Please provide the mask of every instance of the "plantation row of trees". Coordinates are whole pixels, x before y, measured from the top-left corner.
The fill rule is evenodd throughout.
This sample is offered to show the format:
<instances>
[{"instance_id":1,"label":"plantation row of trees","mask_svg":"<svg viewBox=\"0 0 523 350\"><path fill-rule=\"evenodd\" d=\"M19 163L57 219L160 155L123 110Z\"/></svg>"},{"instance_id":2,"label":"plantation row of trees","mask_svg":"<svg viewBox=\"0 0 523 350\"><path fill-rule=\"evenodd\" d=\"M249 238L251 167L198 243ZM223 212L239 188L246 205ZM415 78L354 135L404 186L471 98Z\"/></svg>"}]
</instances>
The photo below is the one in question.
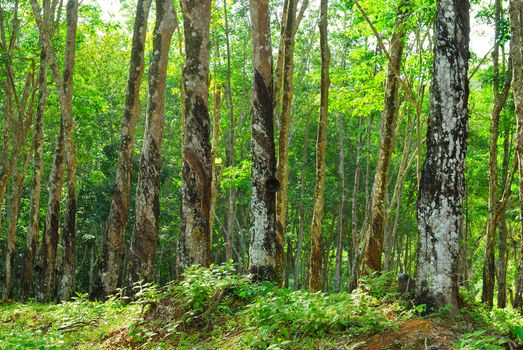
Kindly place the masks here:
<instances>
[{"instance_id":1,"label":"plantation row of trees","mask_svg":"<svg viewBox=\"0 0 523 350\"><path fill-rule=\"evenodd\" d=\"M304 0L242 0L122 1L121 15L110 18L94 3L80 3L76 0L0 0L1 105L0 222L2 249L3 299L35 297L39 301L67 300L77 292L87 292L94 298L104 298L139 281L164 283L179 277L188 266L233 261L240 272L250 273L255 280L269 280L288 287L331 291L354 290L360 275L393 270L415 276L417 302L434 307L460 304L460 286L490 305L523 307L523 163L518 160L523 151L523 76L521 0L474 4L475 18L491 26L494 40L489 54L480 58L469 51L470 9L467 0L440 0L435 4L425 0L367 1L321 0L320 5ZM511 191L518 187L520 202Z\"/></svg>"}]
</instances>

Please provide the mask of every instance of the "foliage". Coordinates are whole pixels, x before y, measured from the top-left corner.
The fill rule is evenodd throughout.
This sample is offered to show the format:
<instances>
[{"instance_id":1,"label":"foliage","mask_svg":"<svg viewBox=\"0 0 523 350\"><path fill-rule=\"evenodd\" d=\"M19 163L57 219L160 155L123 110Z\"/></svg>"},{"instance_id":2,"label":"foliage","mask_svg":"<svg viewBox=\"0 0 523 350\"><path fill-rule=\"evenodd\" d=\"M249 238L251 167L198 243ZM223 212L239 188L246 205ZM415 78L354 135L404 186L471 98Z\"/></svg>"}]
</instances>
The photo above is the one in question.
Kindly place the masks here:
<instances>
[{"instance_id":1,"label":"foliage","mask_svg":"<svg viewBox=\"0 0 523 350\"><path fill-rule=\"evenodd\" d=\"M126 323L137 316L138 307L134 305L126 306L117 300L112 299L104 303L89 301L85 295L77 295L72 301L56 305L31 303L27 304L13 304L1 306L0 319L0 349L66 349L70 348L83 349L92 348L92 344L96 344L113 329Z\"/></svg>"}]
</instances>

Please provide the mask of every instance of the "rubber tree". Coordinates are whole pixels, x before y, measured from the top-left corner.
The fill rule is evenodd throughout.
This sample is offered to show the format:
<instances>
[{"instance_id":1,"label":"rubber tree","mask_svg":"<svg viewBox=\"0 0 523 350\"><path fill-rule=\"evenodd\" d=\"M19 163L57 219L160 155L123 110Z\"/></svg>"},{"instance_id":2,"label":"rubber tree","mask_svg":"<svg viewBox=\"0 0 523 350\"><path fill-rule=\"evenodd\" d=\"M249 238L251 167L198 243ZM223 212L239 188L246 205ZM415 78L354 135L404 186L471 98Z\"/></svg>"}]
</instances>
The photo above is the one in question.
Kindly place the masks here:
<instances>
[{"instance_id":1,"label":"rubber tree","mask_svg":"<svg viewBox=\"0 0 523 350\"><path fill-rule=\"evenodd\" d=\"M178 269L180 273L190 266L196 264L207 267L210 263L210 248L211 242L210 221L210 210L212 177L210 131L210 122L208 109L209 39L211 0L182 0L182 11L184 19L185 53L186 57L183 75L185 94L185 104L183 142L183 161L182 176L180 236L178 244Z\"/></svg>"},{"instance_id":2,"label":"rubber tree","mask_svg":"<svg viewBox=\"0 0 523 350\"><path fill-rule=\"evenodd\" d=\"M252 102L253 109L251 122L252 178L252 195L250 207L251 217L249 256L249 265L248 269L254 280L275 280L277 276L275 257L276 249L275 215L275 201L276 193L279 189L279 181L275 178L276 166L275 150L274 141L272 53L270 37L269 0L250 0L250 10L252 30L253 63Z\"/></svg>"},{"instance_id":3,"label":"rubber tree","mask_svg":"<svg viewBox=\"0 0 523 350\"><path fill-rule=\"evenodd\" d=\"M469 4L467 0L438 0L437 5L433 71L428 122L426 138L426 155L419 187L419 196L417 206L417 219L420 236L417 266L417 280L416 287L417 301L426 305L429 310L446 305L453 307L459 306L458 279L458 265L460 254L460 240L463 223L462 207L465 194L465 179L464 172L468 123L468 102L469 88L468 84L469 32Z\"/></svg>"}]
</instances>

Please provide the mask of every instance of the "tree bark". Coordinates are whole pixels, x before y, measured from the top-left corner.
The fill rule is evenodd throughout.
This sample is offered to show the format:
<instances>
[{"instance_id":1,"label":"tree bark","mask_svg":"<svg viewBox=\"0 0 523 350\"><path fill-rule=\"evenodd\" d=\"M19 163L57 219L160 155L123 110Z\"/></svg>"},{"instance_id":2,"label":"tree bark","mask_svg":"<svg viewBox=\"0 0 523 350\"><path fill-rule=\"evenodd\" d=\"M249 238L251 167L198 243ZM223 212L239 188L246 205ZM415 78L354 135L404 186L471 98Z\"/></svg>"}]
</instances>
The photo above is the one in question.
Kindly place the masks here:
<instances>
[{"instance_id":1,"label":"tree bark","mask_svg":"<svg viewBox=\"0 0 523 350\"><path fill-rule=\"evenodd\" d=\"M335 284L335 291L339 292L341 288L343 249L344 225L344 211L346 198L345 191L345 163L344 146L343 117L341 113L338 114L339 138L339 173L340 183L341 199L339 204L338 215L339 220L336 253Z\"/></svg>"},{"instance_id":2,"label":"tree bark","mask_svg":"<svg viewBox=\"0 0 523 350\"><path fill-rule=\"evenodd\" d=\"M516 156L519 160L518 164L519 182L520 221L523 221L523 63L522 40L522 0L511 0L509 10L510 17L511 39L510 48L512 60L513 74L513 92L516 118L517 122L516 149ZM523 309L523 239L521 239L519 269L519 274L516 283L516 290L513 305L516 308ZM523 237L523 224L520 230L520 237Z\"/></svg>"},{"instance_id":3,"label":"tree bark","mask_svg":"<svg viewBox=\"0 0 523 350\"><path fill-rule=\"evenodd\" d=\"M289 136L290 132L291 111L293 94L294 53L296 12L297 6L297 0L287 0L286 16L284 20L283 35L283 47L280 47L280 52L283 52L283 95L281 113L279 123L278 158L276 176L280 183L280 190L276 196L276 262L279 276L282 276L284 265L284 246L286 222L286 213L288 196L287 193L289 172L288 167ZM279 88L279 83L274 84Z\"/></svg>"},{"instance_id":4,"label":"tree bark","mask_svg":"<svg viewBox=\"0 0 523 350\"><path fill-rule=\"evenodd\" d=\"M498 250L497 272L498 286L498 295L497 304L498 308L505 308L507 301L507 273L508 251L507 247L508 235L508 231L505 216L505 208L503 208L500 214L499 225L498 229L499 233ZM502 189L507 186L509 168L510 156L510 129L506 128L504 135L504 140L503 147L504 151L502 169Z\"/></svg>"},{"instance_id":5,"label":"tree bark","mask_svg":"<svg viewBox=\"0 0 523 350\"><path fill-rule=\"evenodd\" d=\"M180 273L190 266L196 264L206 266L210 264L211 235L209 224L212 172L211 162L210 125L208 107L209 42L211 0L183 0L182 4L185 30L186 60L183 73L185 93L185 118L183 142L183 163L182 176L183 180L182 191L181 218L178 259L178 268Z\"/></svg>"},{"instance_id":6,"label":"tree bark","mask_svg":"<svg viewBox=\"0 0 523 350\"><path fill-rule=\"evenodd\" d=\"M63 77L61 76L58 63L51 47L49 25L42 19L42 10L36 0L31 0L35 20L38 27L43 48L46 52L57 88L57 92L61 113L61 121L60 132L50 177L50 186L46 228L40 252L40 289L37 297L42 301L50 301L54 296L56 277L55 269L58 238L58 233L61 193L64 181L64 173L65 163L67 163L67 183L68 187L66 211L64 230L64 253L67 257L64 262L66 265L61 267L67 269L63 287L67 289L73 282L70 278L70 272L74 273L74 267L70 267L71 262L74 266L74 249L76 202L75 184L76 170L76 160L73 136L74 121L72 114L72 79L74 70L78 4L78 0L69 0L67 6L67 27L65 60ZM46 7L44 7L44 19L45 17ZM43 4L49 6L48 2Z\"/></svg>"},{"instance_id":7,"label":"tree bark","mask_svg":"<svg viewBox=\"0 0 523 350\"><path fill-rule=\"evenodd\" d=\"M275 280L277 276L277 268L275 258L276 250L275 213L275 196L280 186L278 181L275 177L276 169L273 117L273 90L272 59L270 33L269 0L250 0L250 10L252 30L253 62L253 79L252 92L253 110L251 123L252 175L252 184L251 215L252 225L250 231L249 262L249 271L255 281L264 280Z\"/></svg>"},{"instance_id":8,"label":"tree bark","mask_svg":"<svg viewBox=\"0 0 523 350\"><path fill-rule=\"evenodd\" d=\"M330 82L329 77L330 53L328 43L328 30L327 26L328 6L328 0L321 0L320 7L320 21L319 25L320 33L321 61L321 85L320 108L320 114L318 130L316 160L316 182L314 194L314 200L313 215L311 229L311 249L309 279L308 284L310 289L314 291L318 291L322 289L322 282L321 278L322 270L322 229L326 165L327 131L328 107L328 98Z\"/></svg>"},{"instance_id":9,"label":"tree bark","mask_svg":"<svg viewBox=\"0 0 523 350\"><path fill-rule=\"evenodd\" d=\"M124 254L124 239L130 205L131 187L133 168L132 160L136 125L140 115L140 88L144 71L144 57L148 18L151 4L151 0L139 0L137 4L133 32L131 55L127 85L124 114L122 120L120 150L111 205L104 233L104 239L102 249L101 269L100 284L95 291L98 297L106 296L112 294L117 287Z\"/></svg>"},{"instance_id":10,"label":"tree bark","mask_svg":"<svg viewBox=\"0 0 523 350\"><path fill-rule=\"evenodd\" d=\"M229 34L228 13L227 0L224 0L224 14L227 58L227 85L226 98L228 102L229 108L230 125L228 139L228 143L226 147L226 161L228 167L232 167L235 165L236 143L236 121L234 103L232 98L231 75L231 55ZM226 257L229 262L233 257L233 252L235 232L234 228L235 224L236 200L236 188L230 187L227 194L228 209L226 219Z\"/></svg>"},{"instance_id":11,"label":"tree bark","mask_svg":"<svg viewBox=\"0 0 523 350\"><path fill-rule=\"evenodd\" d=\"M364 256L364 270L381 271L381 257L383 248L385 215L385 199L387 188L387 177L393 149L397 116L400 105L398 75L401 70L402 57L406 34L405 23L409 16L406 1L400 2L393 35L392 35L390 51L390 60L388 64L384 108L381 117L381 133L379 151L371 199L371 209L370 216L367 220L366 231L366 240Z\"/></svg>"},{"instance_id":12,"label":"tree bark","mask_svg":"<svg viewBox=\"0 0 523 350\"><path fill-rule=\"evenodd\" d=\"M147 281L154 281L155 262L158 234L158 221L160 206L160 187L161 149L163 134L165 96L168 59L170 45L175 26L174 8L173 2L169 0L156 0L156 22L153 34L153 52L149 69L149 85L146 127L140 159L135 205L136 217L127 267L127 276L129 284L142 280Z\"/></svg>"},{"instance_id":13,"label":"tree bark","mask_svg":"<svg viewBox=\"0 0 523 350\"><path fill-rule=\"evenodd\" d=\"M421 178L417 208L418 227L420 234L416 289L417 301L426 305L429 311L445 305L459 306L460 299L458 291L458 266L460 251L460 239L463 226L462 206L465 193L464 168L466 149L469 86L468 88L469 5L467 0L438 0L437 5L433 72L429 115L426 141L427 145L426 157Z\"/></svg>"},{"instance_id":14,"label":"tree bark","mask_svg":"<svg viewBox=\"0 0 523 350\"><path fill-rule=\"evenodd\" d=\"M73 134L74 124L72 107L73 87L73 78L75 59L76 36L78 19L78 0L69 0L67 4L67 26L65 60L63 85L64 95L64 104L62 108L65 112L64 127L67 173L67 200L62 237L63 257L61 269L61 282L58 294L59 300L68 301L74 289L75 280L76 258L76 209L77 204L76 191L76 169L77 165L75 148L73 138Z\"/></svg>"},{"instance_id":15,"label":"tree bark","mask_svg":"<svg viewBox=\"0 0 523 350\"><path fill-rule=\"evenodd\" d=\"M32 185L30 203L30 224L26 240L26 249L24 253L22 274L21 287L21 295L22 301L26 301L29 297L32 284L38 238L40 222L40 201L42 180L43 166L44 118L48 95L47 80L48 74L48 57L42 48L40 56L40 64L38 82L39 97L38 97L34 135L33 137L34 159L33 181ZM45 23L50 23L47 19Z\"/></svg>"},{"instance_id":16,"label":"tree bark","mask_svg":"<svg viewBox=\"0 0 523 350\"><path fill-rule=\"evenodd\" d=\"M495 10L494 23L495 21L495 41L492 54L493 62L493 89L494 105L491 114L491 121L489 143L489 182L488 205L487 232L486 238L485 257L483 267L483 275L482 302L487 304L488 307L492 307L493 303L496 271L495 268L495 242L498 212L498 163L497 165L498 151L499 122L500 114L508 96L510 84L510 79L506 79L503 91L500 91L499 66L499 60L501 4L500 0L496 0L494 4Z\"/></svg>"}]
</instances>

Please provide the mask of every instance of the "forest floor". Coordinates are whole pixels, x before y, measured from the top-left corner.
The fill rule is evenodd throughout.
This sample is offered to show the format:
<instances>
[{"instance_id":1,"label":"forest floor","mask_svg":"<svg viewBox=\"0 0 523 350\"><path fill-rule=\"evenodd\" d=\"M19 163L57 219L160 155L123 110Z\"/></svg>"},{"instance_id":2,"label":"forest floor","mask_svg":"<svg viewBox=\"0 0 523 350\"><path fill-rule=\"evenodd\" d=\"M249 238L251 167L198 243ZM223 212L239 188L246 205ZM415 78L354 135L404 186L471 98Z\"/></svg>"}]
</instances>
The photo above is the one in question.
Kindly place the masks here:
<instances>
[{"instance_id":1,"label":"forest floor","mask_svg":"<svg viewBox=\"0 0 523 350\"><path fill-rule=\"evenodd\" d=\"M395 281L392 275L363 279L360 287L352 293L314 293L302 290L294 291L269 284L253 284L244 276L237 275L228 267L217 267L209 269L193 268L181 283L168 285L160 288L147 284L135 286L133 302L118 294L105 302L89 301L86 295L79 295L72 301L60 304L6 303L0 305L0 349L249 349L351 349L370 350L393 349L523 349L523 318L512 308L488 310L469 300L467 306L458 312L451 312L445 308L429 316L421 316L424 306L410 307L395 292Z\"/></svg>"}]
</instances>

